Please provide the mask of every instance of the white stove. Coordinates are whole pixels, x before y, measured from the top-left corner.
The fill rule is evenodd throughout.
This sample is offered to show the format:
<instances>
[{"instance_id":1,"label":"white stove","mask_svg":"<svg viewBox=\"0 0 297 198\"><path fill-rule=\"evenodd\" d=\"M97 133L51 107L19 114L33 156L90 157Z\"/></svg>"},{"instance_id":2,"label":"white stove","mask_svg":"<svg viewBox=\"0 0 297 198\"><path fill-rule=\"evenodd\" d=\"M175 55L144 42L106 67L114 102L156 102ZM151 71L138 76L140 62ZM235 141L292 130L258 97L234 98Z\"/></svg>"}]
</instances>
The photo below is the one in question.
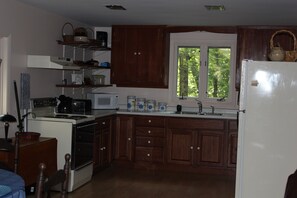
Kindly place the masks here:
<instances>
[{"instance_id":1,"label":"white stove","mask_svg":"<svg viewBox=\"0 0 297 198\"><path fill-rule=\"evenodd\" d=\"M56 138L58 142L57 149L57 169L63 169L65 161L64 157L66 153L71 153L71 167L68 190L70 192L81 186L91 180L93 171L93 141L96 123L95 121L95 117L91 115L73 114L67 114L55 113L56 106L56 102L55 98L40 98L31 100L32 113L28 120L28 131L40 133L42 137L51 137Z\"/></svg>"}]
</instances>

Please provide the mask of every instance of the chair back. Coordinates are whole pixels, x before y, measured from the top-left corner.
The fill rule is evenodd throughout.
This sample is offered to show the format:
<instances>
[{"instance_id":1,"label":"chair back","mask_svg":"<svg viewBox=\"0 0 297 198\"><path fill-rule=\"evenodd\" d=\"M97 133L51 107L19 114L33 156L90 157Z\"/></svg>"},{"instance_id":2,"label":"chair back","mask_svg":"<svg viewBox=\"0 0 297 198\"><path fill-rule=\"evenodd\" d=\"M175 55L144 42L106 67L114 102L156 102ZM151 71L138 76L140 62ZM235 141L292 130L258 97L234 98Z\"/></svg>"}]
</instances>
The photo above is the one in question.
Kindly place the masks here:
<instances>
[{"instance_id":1,"label":"chair back","mask_svg":"<svg viewBox=\"0 0 297 198\"><path fill-rule=\"evenodd\" d=\"M44 163L40 163L39 168L40 172L36 183L36 188L35 197L38 198L50 197L50 192L54 186L61 184L61 188L60 197L62 198L66 198L67 196L68 189L68 185L70 166L70 154L66 154L65 157L65 162L64 169L59 170L52 175L46 177L45 174L46 165Z\"/></svg>"},{"instance_id":2,"label":"chair back","mask_svg":"<svg viewBox=\"0 0 297 198\"><path fill-rule=\"evenodd\" d=\"M293 174L289 175L289 178L288 176L286 187L285 194L284 198L296 198L297 196L297 169Z\"/></svg>"},{"instance_id":3,"label":"chair back","mask_svg":"<svg viewBox=\"0 0 297 198\"><path fill-rule=\"evenodd\" d=\"M19 157L19 132L16 132L15 135L15 142L14 147L12 143L4 139L0 139L0 151L4 151L5 152L10 153L14 152L13 162L11 161L0 162L0 168L15 172L16 173L18 173ZM12 164L13 163L13 166Z\"/></svg>"}]
</instances>

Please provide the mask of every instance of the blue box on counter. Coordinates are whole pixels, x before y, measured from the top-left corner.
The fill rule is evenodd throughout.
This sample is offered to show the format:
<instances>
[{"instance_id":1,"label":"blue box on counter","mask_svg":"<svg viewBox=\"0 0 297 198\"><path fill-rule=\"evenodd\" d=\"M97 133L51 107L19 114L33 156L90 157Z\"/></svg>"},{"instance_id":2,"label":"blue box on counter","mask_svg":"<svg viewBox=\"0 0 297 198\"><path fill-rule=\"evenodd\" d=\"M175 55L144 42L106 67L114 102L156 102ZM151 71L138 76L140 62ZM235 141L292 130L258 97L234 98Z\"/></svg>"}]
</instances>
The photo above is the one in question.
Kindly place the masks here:
<instances>
[{"instance_id":1,"label":"blue box on counter","mask_svg":"<svg viewBox=\"0 0 297 198\"><path fill-rule=\"evenodd\" d=\"M110 63L108 62L103 62L99 64L101 65L99 66L104 67L110 67Z\"/></svg>"}]
</instances>

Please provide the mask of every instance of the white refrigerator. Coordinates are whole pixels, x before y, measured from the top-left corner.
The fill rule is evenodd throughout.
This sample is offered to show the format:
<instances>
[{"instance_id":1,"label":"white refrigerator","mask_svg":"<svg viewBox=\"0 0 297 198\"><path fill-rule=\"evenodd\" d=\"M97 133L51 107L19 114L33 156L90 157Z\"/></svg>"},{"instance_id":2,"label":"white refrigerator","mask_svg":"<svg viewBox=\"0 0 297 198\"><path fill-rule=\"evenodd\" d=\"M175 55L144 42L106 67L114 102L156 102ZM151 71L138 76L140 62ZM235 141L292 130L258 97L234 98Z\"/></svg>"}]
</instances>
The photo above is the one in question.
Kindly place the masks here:
<instances>
[{"instance_id":1,"label":"white refrigerator","mask_svg":"<svg viewBox=\"0 0 297 198\"><path fill-rule=\"evenodd\" d=\"M273 62L244 60L242 64L241 85L239 111L238 151L237 156L236 185L236 198L282 198L284 195L287 179L290 174L294 173L297 168L297 63L293 62Z\"/></svg>"}]
</instances>

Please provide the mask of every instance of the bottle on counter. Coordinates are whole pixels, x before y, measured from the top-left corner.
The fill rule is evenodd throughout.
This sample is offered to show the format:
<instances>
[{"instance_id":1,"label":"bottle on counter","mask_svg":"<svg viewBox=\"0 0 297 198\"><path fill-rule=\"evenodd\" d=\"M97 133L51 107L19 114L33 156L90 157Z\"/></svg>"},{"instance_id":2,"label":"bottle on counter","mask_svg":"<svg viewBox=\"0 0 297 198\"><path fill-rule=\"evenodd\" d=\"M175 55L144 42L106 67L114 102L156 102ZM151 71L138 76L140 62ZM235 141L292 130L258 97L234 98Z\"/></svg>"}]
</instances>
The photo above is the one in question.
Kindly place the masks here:
<instances>
[{"instance_id":1,"label":"bottle on counter","mask_svg":"<svg viewBox=\"0 0 297 198\"><path fill-rule=\"evenodd\" d=\"M167 110L167 103L165 102L158 102L158 110L162 112L168 111Z\"/></svg>"},{"instance_id":2,"label":"bottle on counter","mask_svg":"<svg viewBox=\"0 0 297 198\"><path fill-rule=\"evenodd\" d=\"M145 111L145 107L146 99L144 98L138 98L136 99L136 103L137 111L139 111L141 112Z\"/></svg>"},{"instance_id":3,"label":"bottle on counter","mask_svg":"<svg viewBox=\"0 0 297 198\"><path fill-rule=\"evenodd\" d=\"M147 111L151 112L155 111L156 101L154 100L147 100L146 104L147 108Z\"/></svg>"},{"instance_id":4,"label":"bottle on counter","mask_svg":"<svg viewBox=\"0 0 297 198\"><path fill-rule=\"evenodd\" d=\"M136 109L136 96L127 96L127 110L130 111L135 111Z\"/></svg>"}]
</instances>

